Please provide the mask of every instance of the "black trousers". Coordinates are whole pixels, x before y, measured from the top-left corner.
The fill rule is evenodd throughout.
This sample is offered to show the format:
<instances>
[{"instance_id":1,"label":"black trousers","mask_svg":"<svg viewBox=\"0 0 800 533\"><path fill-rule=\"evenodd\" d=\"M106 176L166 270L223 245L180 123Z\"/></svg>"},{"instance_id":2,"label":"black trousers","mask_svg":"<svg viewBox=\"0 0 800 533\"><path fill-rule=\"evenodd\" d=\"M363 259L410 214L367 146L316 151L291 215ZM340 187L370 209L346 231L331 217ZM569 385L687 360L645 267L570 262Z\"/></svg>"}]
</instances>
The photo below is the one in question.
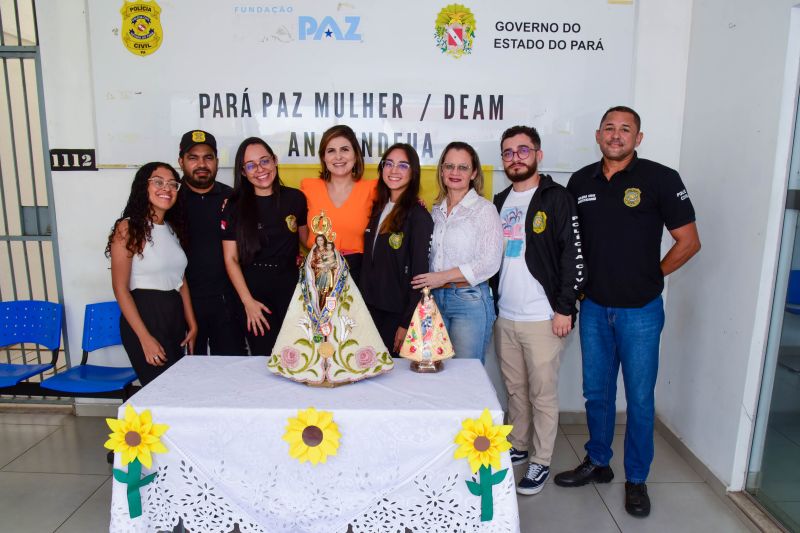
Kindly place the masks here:
<instances>
[{"instance_id":1,"label":"black trousers","mask_svg":"<svg viewBox=\"0 0 800 533\"><path fill-rule=\"evenodd\" d=\"M120 316L120 331L123 344L132 366L136 372L140 382L144 386L157 377L184 355L184 348L179 345L186 336L186 324L182 301L179 292L174 290L168 291L141 289L134 289L131 293L139 313L148 331L164 348L167 360L163 366L156 366L148 364L145 358L140 341L123 315Z\"/></svg>"},{"instance_id":2,"label":"black trousers","mask_svg":"<svg viewBox=\"0 0 800 533\"><path fill-rule=\"evenodd\" d=\"M266 306L272 313L265 315L270 328L264 335L257 335L251 332L246 333L247 342L249 346L251 355L271 355L273 348L287 312L291 298L298 281L298 268L292 259L291 263L284 262L277 264L254 263L246 266L243 271L246 283L253 297ZM242 310L244 328L246 329L246 313Z\"/></svg>"},{"instance_id":3,"label":"black trousers","mask_svg":"<svg viewBox=\"0 0 800 533\"><path fill-rule=\"evenodd\" d=\"M238 297L232 292L225 292L220 294L210 295L192 295L192 303L198 325L198 332L195 343L194 353L204 355L247 355L247 351L241 317L241 307Z\"/></svg>"},{"instance_id":4,"label":"black trousers","mask_svg":"<svg viewBox=\"0 0 800 533\"><path fill-rule=\"evenodd\" d=\"M407 328L409 324L401 324L402 317L402 313L393 313L377 309L369 305L367 305L369 311L375 325L389 353L394 357L399 357L399 354L393 350L395 336L398 328L403 327Z\"/></svg>"},{"instance_id":5,"label":"black trousers","mask_svg":"<svg viewBox=\"0 0 800 533\"><path fill-rule=\"evenodd\" d=\"M350 276L350 278L355 285L359 285L360 277L361 267L363 260L363 253L355 253L349 254L343 256L347 263Z\"/></svg>"}]
</instances>

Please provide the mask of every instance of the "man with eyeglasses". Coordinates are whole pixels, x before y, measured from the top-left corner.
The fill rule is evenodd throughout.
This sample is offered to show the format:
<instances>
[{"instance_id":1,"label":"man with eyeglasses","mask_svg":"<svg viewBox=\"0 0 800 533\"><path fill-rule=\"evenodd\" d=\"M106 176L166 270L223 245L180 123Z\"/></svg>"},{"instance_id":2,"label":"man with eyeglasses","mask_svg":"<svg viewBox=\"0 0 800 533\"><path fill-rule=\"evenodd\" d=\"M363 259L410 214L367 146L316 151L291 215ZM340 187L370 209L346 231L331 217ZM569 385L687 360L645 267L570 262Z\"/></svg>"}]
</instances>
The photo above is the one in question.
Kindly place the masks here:
<instances>
[{"instance_id":1,"label":"man with eyeglasses","mask_svg":"<svg viewBox=\"0 0 800 533\"><path fill-rule=\"evenodd\" d=\"M230 186L216 182L218 164L216 140L212 134L201 130L192 130L182 136L179 148L179 164L183 173L183 186L180 191L185 208L189 241L189 247L187 251L188 265L186 271L186 279L192 294L192 302L198 324L198 332L194 349L195 354L234 355L246 355L245 337L240 325L238 299L228 278L223 259L221 239L221 214L224 203L233 191Z\"/></svg>"},{"instance_id":2,"label":"man with eyeglasses","mask_svg":"<svg viewBox=\"0 0 800 533\"><path fill-rule=\"evenodd\" d=\"M575 203L568 191L549 176L538 172L538 165L543 156L540 136L534 127L514 126L502 133L501 155L505 172L512 184L493 199L502 221L504 244L502 266L492 281L498 298L498 317L494 327L495 346L508 395L509 423L514 426L509 438L512 445L510 452L513 464L528 464L526 472L517 487L517 493L531 495L541 492L548 477L558 424L558 374L566 337L572 329L576 314L576 299L586 277L580 250L581 243Z\"/></svg>"},{"instance_id":3,"label":"man with eyeglasses","mask_svg":"<svg viewBox=\"0 0 800 533\"><path fill-rule=\"evenodd\" d=\"M678 269L701 249L693 207L679 174L674 170L649 160L639 158L635 150L643 139L640 116L630 107L616 106L605 112L595 136L603 159L578 170L570 179L568 189L576 199L584 241L583 249L590 275L581 304L580 335L582 353L583 385L589 434L584 462L576 468L556 475L555 483L563 487L581 486L590 482L607 483L615 477L610 467L615 426L617 377L621 365L627 404L627 415L624 444L625 492L625 510L634 517L649 516L651 505L645 484L654 454L654 392L657 376L660 337L665 318L661 294L664 287L664 277ZM661 242L665 225L675 242L665 256L661 258Z\"/></svg>"}]
</instances>

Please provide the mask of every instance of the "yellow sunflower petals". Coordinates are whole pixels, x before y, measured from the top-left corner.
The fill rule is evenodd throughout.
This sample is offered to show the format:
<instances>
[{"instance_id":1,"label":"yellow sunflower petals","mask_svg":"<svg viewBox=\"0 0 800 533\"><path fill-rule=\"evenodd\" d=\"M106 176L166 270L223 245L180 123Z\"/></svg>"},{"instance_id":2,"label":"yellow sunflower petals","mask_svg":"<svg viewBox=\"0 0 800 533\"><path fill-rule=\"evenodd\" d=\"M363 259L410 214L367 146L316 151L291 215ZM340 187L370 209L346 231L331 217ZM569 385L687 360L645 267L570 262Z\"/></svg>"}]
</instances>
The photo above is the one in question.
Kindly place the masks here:
<instances>
[{"instance_id":1,"label":"yellow sunflower petals","mask_svg":"<svg viewBox=\"0 0 800 533\"><path fill-rule=\"evenodd\" d=\"M316 425L322 429L325 430L329 424L331 424L333 419L333 415L331 412L323 411L318 413L318 420Z\"/></svg>"},{"instance_id":2,"label":"yellow sunflower petals","mask_svg":"<svg viewBox=\"0 0 800 533\"><path fill-rule=\"evenodd\" d=\"M511 445L506 438L512 429L512 425L494 425L489 409L485 409L477 419L463 419L462 428L455 437L454 442L459 445L454 454L455 459L466 458L473 473L477 472L481 466L490 467L501 469L500 454L510 449ZM484 438L490 442L487 449L480 451L475 448L475 441L478 437L482 437L481 441L485 444Z\"/></svg>"},{"instance_id":3,"label":"yellow sunflower petals","mask_svg":"<svg viewBox=\"0 0 800 533\"><path fill-rule=\"evenodd\" d=\"M321 450L317 447L313 447L308 449L308 457L312 464L316 465L320 460L322 455Z\"/></svg>"},{"instance_id":4,"label":"yellow sunflower petals","mask_svg":"<svg viewBox=\"0 0 800 533\"><path fill-rule=\"evenodd\" d=\"M149 447L143 446L139 446L138 449L139 449L138 453L139 459L143 466L147 468L151 468L152 464L152 456Z\"/></svg>"},{"instance_id":5,"label":"yellow sunflower petals","mask_svg":"<svg viewBox=\"0 0 800 533\"><path fill-rule=\"evenodd\" d=\"M153 424L152 427L151 434L152 434L157 437L161 436L169 429L169 425L165 424Z\"/></svg>"},{"instance_id":6,"label":"yellow sunflower petals","mask_svg":"<svg viewBox=\"0 0 800 533\"><path fill-rule=\"evenodd\" d=\"M114 432L121 431L124 426L124 421L114 418L106 418L106 422L111 430Z\"/></svg>"},{"instance_id":7,"label":"yellow sunflower petals","mask_svg":"<svg viewBox=\"0 0 800 533\"><path fill-rule=\"evenodd\" d=\"M309 448L303 443L301 439L298 439L296 442L290 445L290 456L294 458L298 458L304 451Z\"/></svg>"},{"instance_id":8,"label":"yellow sunflower petals","mask_svg":"<svg viewBox=\"0 0 800 533\"><path fill-rule=\"evenodd\" d=\"M160 441L156 441L156 442L150 445L150 451L153 453L166 453L169 451L168 450Z\"/></svg>"},{"instance_id":9,"label":"yellow sunflower petals","mask_svg":"<svg viewBox=\"0 0 800 533\"><path fill-rule=\"evenodd\" d=\"M121 449L121 455L122 453L121 460L123 465L130 463L136 456L135 449L129 447Z\"/></svg>"},{"instance_id":10,"label":"yellow sunflower petals","mask_svg":"<svg viewBox=\"0 0 800 533\"><path fill-rule=\"evenodd\" d=\"M333 412L319 411L312 407L298 411L297 416L288 418L285 432L281 439L289 444L289 455L302 463L308 461L315 465L321 462L326 464L328 455L336 455L341 435L337 425L333 420ZM313 426L322 431L322 440L317 446L309 447L303 440L303 434L309 426Z\"/></svg>"}]
</instances>

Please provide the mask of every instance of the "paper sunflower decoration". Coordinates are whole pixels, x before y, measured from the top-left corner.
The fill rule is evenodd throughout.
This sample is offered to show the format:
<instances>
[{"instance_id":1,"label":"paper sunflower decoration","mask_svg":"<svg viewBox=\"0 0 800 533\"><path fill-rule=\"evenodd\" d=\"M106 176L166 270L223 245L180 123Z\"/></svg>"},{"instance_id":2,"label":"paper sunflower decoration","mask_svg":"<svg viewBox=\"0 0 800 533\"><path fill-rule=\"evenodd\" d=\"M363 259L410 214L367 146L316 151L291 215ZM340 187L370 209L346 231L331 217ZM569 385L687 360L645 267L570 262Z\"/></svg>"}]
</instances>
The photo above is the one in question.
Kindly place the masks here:
<instances>
[{"instance_id":1,"label":"paper sunflower decoration","mask_svg":"<svg viewBox=\"0 0 800 533\"><path fill-rule=\"evenodd\" d=\"M507 469L500 470L500 454L510 449L511 445L506 438L512 429L512 425L494 425L488 409L484 410L478 419L463 419L462 428L456 436L454 442L459 445L454 454L454 459L467 458L472 473L479 472L479 482L474 479L465 481L472 495L481 496L481 521L490 521L493 517L493 503L492 486L498 484L506 477ZM492 473L492 468L498 469L497 473Z\"/></svg>"},{"instance_id":2,"label":"paper sunflower decoration","mask_svg":"<svg viewBox=\"0 0 800 533\"><path fill-rule=\"evenodd\" d=\"M169 426L165 424L156 424L152 422L150 411L146 410L139 415L131 405L127 403L123 420L109 418L105 419L112 432L103 446L117 453L121 453L121 460L123 465L128 465L128 472L113 468L113 475L117 481L128 485L127 493L130 517L135 518L142 514L141 498L140 489L155 479L156 472L141 478L143 464L147 468L152 468L152 453L167 453L167 448L161 443L160 438L167 430Z\"/></svg>"},{"instance_id":3,"label":"paper sunflower decoration","mask_svg":"<svg viewBox=\"0 0 800 533\"><path fill-rule=\"evenodd\" d=\"M314 466L320 462L326 463L328 455L336 455L339 445L340 434L337 425L333 420L333 413L326 411L318 411L312 407L305 410L299 410L296 418L289 418L283 440L289 444L289 455L302 463L309 460Z\"/></svg>"}]
</instances>

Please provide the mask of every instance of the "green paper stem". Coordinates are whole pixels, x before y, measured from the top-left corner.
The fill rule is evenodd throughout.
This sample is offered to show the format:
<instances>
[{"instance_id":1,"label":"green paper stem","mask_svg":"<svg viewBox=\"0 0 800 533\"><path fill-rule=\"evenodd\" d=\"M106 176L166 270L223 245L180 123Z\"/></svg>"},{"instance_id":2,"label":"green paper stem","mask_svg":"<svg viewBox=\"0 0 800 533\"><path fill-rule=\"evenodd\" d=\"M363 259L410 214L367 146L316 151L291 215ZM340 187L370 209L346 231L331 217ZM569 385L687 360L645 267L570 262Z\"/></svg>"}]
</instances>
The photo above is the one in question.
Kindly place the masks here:
<instances>
[{"instance_id":1,"label":"green paper stem","mask_svg":"<svg viewBox=\"0 0 800 533\"><path fill-rule=\"evenodd\" d=\"M482 465L479 470L479 482L475 482L474 479L465 481L469 490L473 495L481 497L481 522L490 521L493 519L493 485L499 484L506 477L507 469L501 470L493 474L491 470L491 466L484 466Z\"/></svg>"},{"instance_id":2,"label":"green paper stem","mask_svg":"<svg viewBox=\"0 0 800 533\"><path fill-rule=\"evenodd\" d=\"M154 480L156 476L155 472L141 479L142 466L138 458L129 463L128 472L125 472L119 469L113 469L113 473L114 479L121 483L127 484L127 496L130 518L135 518L142 515L142 506L140 489Z\"/></svg>"}]
</instances>

